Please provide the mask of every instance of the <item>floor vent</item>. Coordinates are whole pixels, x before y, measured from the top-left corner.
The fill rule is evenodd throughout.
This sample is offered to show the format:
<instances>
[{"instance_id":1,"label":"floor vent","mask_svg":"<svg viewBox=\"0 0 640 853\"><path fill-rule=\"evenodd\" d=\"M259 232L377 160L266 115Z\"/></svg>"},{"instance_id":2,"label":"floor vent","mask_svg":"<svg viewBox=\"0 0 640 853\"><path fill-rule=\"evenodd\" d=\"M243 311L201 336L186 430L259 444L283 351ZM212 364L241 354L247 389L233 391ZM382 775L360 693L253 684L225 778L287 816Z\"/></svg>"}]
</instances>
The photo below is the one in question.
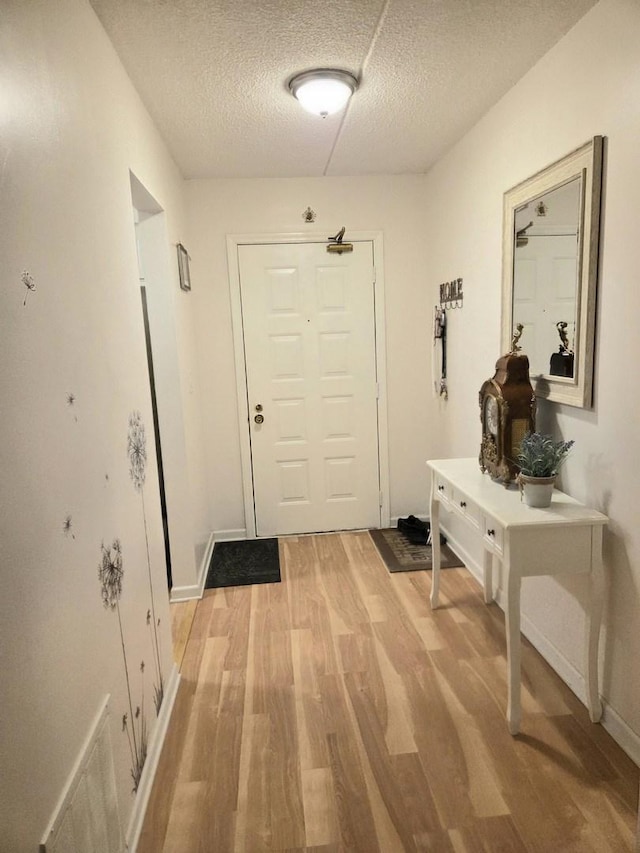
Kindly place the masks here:
<instances>
[{"instance_id":1,"label":"floor vent","mask_svg":"<svg viewBox=\"0 0 640 853\"><path fill-rule=\"evenodd\" d=\"M124 844L118 807L110 732L107 700L100 712L72 771L55 811L48 830L40 846L40 853L122 853Z\"/></svg>"}]
</instances>

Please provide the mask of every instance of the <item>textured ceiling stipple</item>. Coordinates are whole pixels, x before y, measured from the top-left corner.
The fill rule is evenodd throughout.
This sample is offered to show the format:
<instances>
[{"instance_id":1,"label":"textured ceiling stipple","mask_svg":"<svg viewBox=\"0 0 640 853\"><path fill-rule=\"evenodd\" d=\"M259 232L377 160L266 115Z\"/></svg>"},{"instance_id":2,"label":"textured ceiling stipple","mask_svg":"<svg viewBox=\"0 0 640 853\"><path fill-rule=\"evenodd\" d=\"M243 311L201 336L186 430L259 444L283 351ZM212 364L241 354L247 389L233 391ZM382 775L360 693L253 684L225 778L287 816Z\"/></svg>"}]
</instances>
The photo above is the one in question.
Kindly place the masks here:
<instances>
[{"instance_id":1,"label":"textured ceiling stipple","mask_svg":"<svg viewBox=\"0 0 640 853\"><path fill-rule=\"evenodd\" d=\"M595 0L407 0L171 0L90 0L137 90L185 177L272 177L412 173L423 172L469 128L595 4ZM292 75L316 67L343 68L361 79L361 85L345 111L321 120L305 112L286 89Z\"/></svg>"}]
</instances>

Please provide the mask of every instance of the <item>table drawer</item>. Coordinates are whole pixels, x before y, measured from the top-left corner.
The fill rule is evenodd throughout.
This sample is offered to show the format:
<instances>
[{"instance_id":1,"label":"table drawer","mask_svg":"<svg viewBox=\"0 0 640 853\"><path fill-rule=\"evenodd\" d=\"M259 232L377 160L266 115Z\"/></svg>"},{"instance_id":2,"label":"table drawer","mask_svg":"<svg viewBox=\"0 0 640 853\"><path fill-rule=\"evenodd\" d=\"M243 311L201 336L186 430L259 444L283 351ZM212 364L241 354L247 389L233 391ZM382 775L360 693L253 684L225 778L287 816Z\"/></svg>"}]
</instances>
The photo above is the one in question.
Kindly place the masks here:
<instances>
[{"instance_id":1,"label":"table drawer","mask_svg":"<svg viewBox=\"0 0 640 853\"><path fill-rule=\"evenodd\" d=\"M485 541L493 546L497 551L502 552L503 550L504 538L504 530L491 516L483 516L483 533Z\"/></svg>"},{"instance_id":2,"label":"table drawer","mask_svg":"<svg viewBox=\"0 0 640 853\"><path fill-rule=\"evenodd\" d=\"M455 488L452 488L452 503L455 509L464 517L468 524L476 529L480 529L483 521L483 516L482 512L478 506L462 492Z\"/></svg>"},{"instance_id":3,"label":"table drawer","mask_svg":"<svg viewBox=\"0 0 640 853\"><path fill-rule=\"evenodd\" d=\"M452 486L448 481L437 474L434 474L435 480L435 492L440 501L447 502L447 503L451 501L452 497Z\"/></svg>"}]
</instances>

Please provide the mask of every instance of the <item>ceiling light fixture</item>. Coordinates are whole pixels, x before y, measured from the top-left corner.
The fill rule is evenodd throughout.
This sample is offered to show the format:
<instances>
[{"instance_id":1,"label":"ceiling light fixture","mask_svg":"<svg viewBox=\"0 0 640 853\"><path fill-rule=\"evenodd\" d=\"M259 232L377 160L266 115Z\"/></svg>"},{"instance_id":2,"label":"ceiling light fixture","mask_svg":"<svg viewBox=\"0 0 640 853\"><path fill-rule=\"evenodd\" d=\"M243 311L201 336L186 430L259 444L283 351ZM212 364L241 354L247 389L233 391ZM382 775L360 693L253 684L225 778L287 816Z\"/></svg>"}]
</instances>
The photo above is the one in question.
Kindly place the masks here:
<instances>
[{"instance_id":1,"label":"ceiling light fixture","mask_svg":"<svg viewBox=\"0 0 640 853\"><path fill-rule=\"evenodd\" d=\"M318 69L301 73L293 77L289 83L289 89L296 99L300 102L304 109L323 118L342 109L358 86L358 81L351 73L342 70L328 69Z\"/></svg>"}]
</instances>

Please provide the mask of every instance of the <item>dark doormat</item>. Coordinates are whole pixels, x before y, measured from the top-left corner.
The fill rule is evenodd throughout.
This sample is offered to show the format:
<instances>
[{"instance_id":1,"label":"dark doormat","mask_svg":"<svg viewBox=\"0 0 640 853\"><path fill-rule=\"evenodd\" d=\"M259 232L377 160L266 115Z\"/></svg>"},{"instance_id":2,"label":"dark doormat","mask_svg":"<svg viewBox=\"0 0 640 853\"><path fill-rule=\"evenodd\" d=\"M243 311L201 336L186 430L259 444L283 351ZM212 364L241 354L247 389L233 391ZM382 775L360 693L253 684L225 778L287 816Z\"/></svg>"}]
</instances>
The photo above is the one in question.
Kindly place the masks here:
<instances>
[{"instance_id":1,"label":"dark doormat","mask_svg":"<svg viewBox=\"0 0 640 853\"><path fill-rule=\"evenodd\" d=\"M389 572L398 572L424 570L432 570L432 547L428 545L413 544L401 531L394 528L369 530L370 535ZM441 569L464 566L464 564L451 549L448 545L442 545L441 550Z\"/></svg>"},{"instance_id":2,"label":"dark doormat","mask_svg":"<svg viewBox=\"0 0 640 853\"><path fill-rule=\"evenodd\" d=\"M276 583L281 581L278 542L277 538L235 541L215 543L205 583L205 589L265 583Z\"/></svg>"}]
</instances>

